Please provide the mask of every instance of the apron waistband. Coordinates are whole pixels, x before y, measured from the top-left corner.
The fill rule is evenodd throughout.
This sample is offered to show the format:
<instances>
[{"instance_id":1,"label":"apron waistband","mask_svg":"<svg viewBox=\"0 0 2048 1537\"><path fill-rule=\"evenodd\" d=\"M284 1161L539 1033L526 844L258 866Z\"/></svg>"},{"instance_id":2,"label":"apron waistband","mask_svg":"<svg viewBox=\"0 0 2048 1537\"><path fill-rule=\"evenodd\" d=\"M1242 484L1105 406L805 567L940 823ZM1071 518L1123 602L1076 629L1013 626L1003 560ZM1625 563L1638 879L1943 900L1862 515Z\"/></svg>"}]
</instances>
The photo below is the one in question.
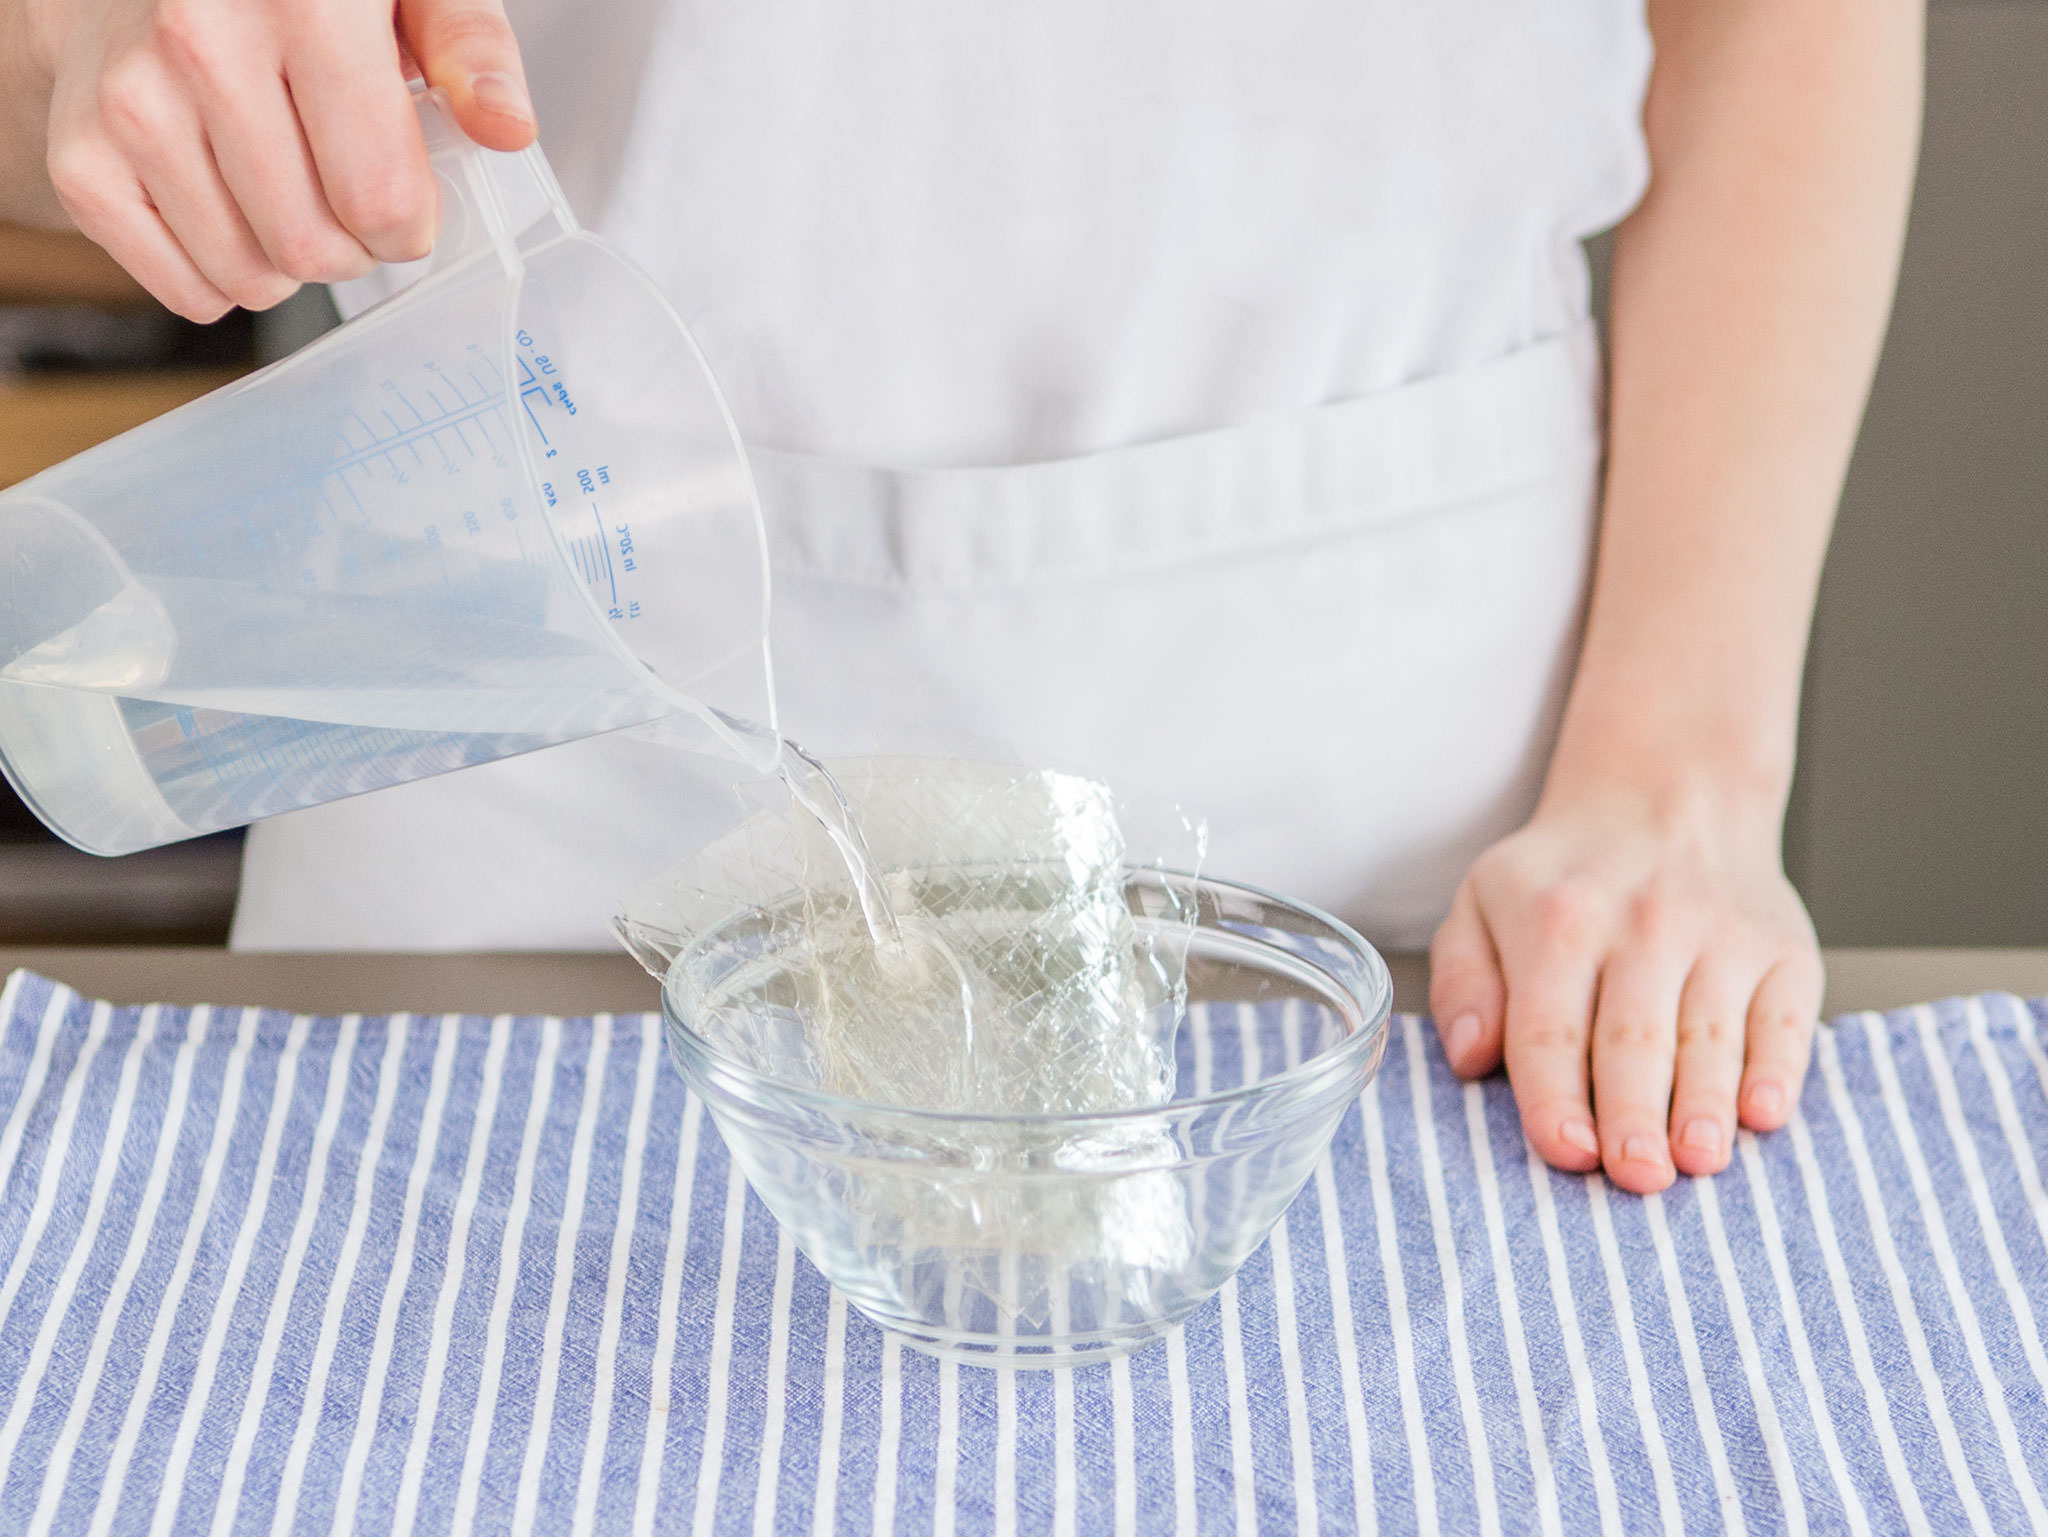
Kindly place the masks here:
<instances>
[{"instance_id":1,"label":"apron waistband","mask_svg":"<svg viewBox=\"0 0 2048 1537\"><path fill-rule=\"evenodd\" d=\"M885 469L772 450L750 450L775 576L810 576L854 585L925 590L1022 587L1113 578L1293 542L1486 497L1584 466L1600 452L1600 357L1591 321L1475 367L1331 404L1228 428L1065 459L998 467Z\"/></svg>"}]
</instances>

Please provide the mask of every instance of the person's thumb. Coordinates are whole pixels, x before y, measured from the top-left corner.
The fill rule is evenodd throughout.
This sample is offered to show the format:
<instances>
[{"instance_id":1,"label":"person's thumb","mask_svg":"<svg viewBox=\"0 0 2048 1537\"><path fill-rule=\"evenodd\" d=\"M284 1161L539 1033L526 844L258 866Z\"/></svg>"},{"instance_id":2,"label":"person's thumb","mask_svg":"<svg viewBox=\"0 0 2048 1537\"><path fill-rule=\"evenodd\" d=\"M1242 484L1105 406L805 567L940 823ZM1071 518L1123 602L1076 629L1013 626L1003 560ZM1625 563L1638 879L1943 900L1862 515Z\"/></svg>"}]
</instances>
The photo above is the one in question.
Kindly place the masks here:
<instances>
[{"instance_id":1,"label":"person's thumb","mask_svg":"<svg viewBox=\"0 0 2048 1537\"><path fill-rule=\"evenodd\" d=\"M458 124L476 143L502 152L522 149L534 142L536 123L517 44L499 0L399 0L398 19L404 42L429 84L448 92Z\"/></svg>"}]
</instances>

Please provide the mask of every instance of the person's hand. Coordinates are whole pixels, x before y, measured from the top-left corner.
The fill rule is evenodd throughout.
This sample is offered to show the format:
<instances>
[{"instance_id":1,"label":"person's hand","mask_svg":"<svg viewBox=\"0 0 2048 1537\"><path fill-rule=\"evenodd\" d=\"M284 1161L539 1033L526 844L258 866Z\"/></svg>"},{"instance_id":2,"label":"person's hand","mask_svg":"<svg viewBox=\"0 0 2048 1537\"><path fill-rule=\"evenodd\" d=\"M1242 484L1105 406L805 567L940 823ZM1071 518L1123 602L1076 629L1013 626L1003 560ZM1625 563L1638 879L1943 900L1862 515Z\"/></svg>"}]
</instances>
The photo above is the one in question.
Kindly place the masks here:
<instances>
[{"instance_id":1,"label":"person's hand","mask_svg":"<svg viewBox=\"0 0 2048 1537\"><path fill-rule=\"evenodd\" d=\"M362 275L377 263L425 256L438 220L438 197L407 85L409 66L449 92L461 128L486 147L512 151L531 142L535 129L517 48L498 0L401 0L372 0L0 0L25 9L8 36L31 55L28 78L48 86L45 162L51 189L66 215L170 309L193 320L211 321L233 306L267 309L308 281L336 281Z\"/></svg>"},{"instance_id":2,"label":"person's hand","mask_svg":"<svg viewBox=\"0 0 2048 1537\"><path fill-rule=\"evenodd\" d=\"M1625 791L1547 798L1530 823L1480 856L1433 941L1431 1003L1451 1066L1464 1078L1482 1076L1505 1061L1528 1140L1548 1163L1577 1173L1603 1166L1615 1183L1639 1193L1664 1189L1678 1172L1709 1175L1728 1165L1737 1121L1755 1131L1775 1129L1788 1119L1799 1095L1822 995L1822 966L1811 923L1781 868L1776 812L1733 812L1704 801L1661 812Z\"/></svg>"}]
</instances>

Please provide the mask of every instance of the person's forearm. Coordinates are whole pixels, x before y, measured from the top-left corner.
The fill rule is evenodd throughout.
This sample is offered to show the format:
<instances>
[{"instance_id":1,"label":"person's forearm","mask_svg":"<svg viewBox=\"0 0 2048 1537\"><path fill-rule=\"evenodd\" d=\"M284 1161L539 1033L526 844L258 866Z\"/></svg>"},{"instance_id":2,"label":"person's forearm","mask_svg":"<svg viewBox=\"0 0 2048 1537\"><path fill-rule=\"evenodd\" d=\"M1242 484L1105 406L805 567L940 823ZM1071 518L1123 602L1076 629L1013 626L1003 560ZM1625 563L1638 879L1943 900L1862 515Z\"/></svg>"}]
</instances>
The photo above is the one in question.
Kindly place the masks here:
<instances>
[{"instance_id":1,"label":"person's forearm","mask_svg":"<svg viewBox=\"0 0 2048 1537\"><path fill-rule=\"evenodd\" d=\"M1751 809L1772 838L1790 780L1804 647L1825 544L1890 306L1918 136L1922 18L1917 0L1654 0L1649 9L1658 52L1645 114L1653 174L1645 201L1618 231L1613 263L1608 465L1600 547L1584 648L1545 798L1622 786L1677 799L1702 793Z\"/></svg>"}]
</instances>

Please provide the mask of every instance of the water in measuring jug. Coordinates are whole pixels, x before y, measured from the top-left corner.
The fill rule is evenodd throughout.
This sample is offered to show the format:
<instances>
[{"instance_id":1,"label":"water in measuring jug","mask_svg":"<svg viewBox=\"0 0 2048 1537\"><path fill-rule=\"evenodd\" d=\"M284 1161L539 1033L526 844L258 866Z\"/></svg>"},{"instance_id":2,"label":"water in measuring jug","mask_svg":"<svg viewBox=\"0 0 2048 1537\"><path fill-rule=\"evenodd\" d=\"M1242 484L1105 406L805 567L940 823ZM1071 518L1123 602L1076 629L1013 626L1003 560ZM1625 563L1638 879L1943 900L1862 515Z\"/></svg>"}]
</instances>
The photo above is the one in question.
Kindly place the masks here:
<instances>
[{"instance_id":1,"label":"water in measuring jug","mask_svg":"<svg viewBox=\"0 0 2048 1537\"><path fill-rule=\"evenodd\" d=\"M294 356L0 494L0 762L21 795L59 835L95 853L117 854L652 719L675 715L702 744L747 753L751 739L724 734L711 705L746 719L773 721L765 650L766 564L757 506L737 437L708 371L664 297L625 259L577 227L537 149L513 157L477 150L426 96L420 113L443 198L443 225L431 259L375 278L396 294Z\"/></svg>"}]
</instances>

